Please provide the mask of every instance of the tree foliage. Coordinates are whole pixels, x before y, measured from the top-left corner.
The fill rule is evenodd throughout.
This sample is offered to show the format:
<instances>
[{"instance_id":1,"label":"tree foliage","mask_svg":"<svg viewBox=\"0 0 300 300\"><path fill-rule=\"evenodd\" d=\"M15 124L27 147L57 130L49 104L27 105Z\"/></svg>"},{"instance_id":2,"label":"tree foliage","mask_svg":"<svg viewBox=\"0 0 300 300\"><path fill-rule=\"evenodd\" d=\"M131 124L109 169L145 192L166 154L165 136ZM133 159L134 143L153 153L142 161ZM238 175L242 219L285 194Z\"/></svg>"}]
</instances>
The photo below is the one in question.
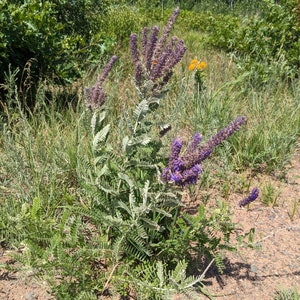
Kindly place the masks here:
<instances>
[{"instance_id":1,"label":"tree foliage","mask_svg":"<svg viewBox=\"0 0 300 300\"><path fill-rule=\"evenodd\" d=\"M101 16L105 15L109 4L109 0L92 0L88 1L80 0L73 1L59 0L52 0L40 1L36 0L28 1L9 1L5 0L0 2L0 25L1 29L0 38L0 83L4 83L4 75L8 70L9 64L12 70L17 68L22 71L29 60L33 59L31 66L31 76L34 83L46 77L50 77L61 83L67 83L80 76L84 67L82 64L83 59L94 57L95 54L99 55L99 50L103 41L99 36L97 41L92 39L99 30Z\"/></svg>"}]
</instances>

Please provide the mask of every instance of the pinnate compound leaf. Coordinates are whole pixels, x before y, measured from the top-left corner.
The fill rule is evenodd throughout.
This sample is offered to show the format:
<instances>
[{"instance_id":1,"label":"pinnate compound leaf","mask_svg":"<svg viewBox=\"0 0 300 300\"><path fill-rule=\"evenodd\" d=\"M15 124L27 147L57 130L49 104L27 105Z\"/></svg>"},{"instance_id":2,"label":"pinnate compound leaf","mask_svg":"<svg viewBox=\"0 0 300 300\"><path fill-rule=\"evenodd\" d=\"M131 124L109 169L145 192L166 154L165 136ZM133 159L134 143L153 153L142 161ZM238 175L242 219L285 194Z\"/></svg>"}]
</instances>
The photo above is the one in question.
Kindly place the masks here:
<instances>
[{"instance_id":1,"label":"pinnate compound leaf","mask_svg":"<svg viewBox=\"0 0 300 300\"><path fill-rule=\"evenodd\" d=\"M135 110L134 113L136 117L137 121L140 121L147 112L148 112L149 108L148 101L146 100L142 100L138 105Z\"/></svg>"},{"instance_id":2,"label":"pinnate compound leaf","mask_svg":"<svg viewBox=\"0 0 300 300\"><path fill-rule=\"evenodd\" d=\"M96 151L100 143L102 143L106 138L110 128L110 124L108 124L98 132L97 133L94 137L93 142L93 151Z\"/></svg>"},{"instance_id":3,"label":"pinnate compound leaf","mask_svg":"<svg viewBox=\"0 0 300 300\"><path fill-rule=\"evenodd\" d=\"M122 173L118 173L118 177L123 180L127 182L127 183L131 188L134 187L134 183L133 182L129 177L127 174Z\"/></svg>"},{"instance_id":4,"label":"pinnate compound leaf","mask_svg":"<svg viewBox=\"0 0 300 300\"><path fill-rule=\"evenodd\" d=\"M187 263L184 261L179 261L174 270L172 272L171 270L170 278L172 281L177 283L182 282L186 279L186 275Z\"/></svg>"},{"instance_id":5,"label":"pinnate compound leaf","mask_svg":"<svg viewBox=\"0 0 300 300\"><path fill-rule=\"evenodd\" d=\"M106 112L104 111L103 111L99 114L98 112L94 112L91 119L91 127L93 136L95 136L96 131L97 129L97 125L101 125L102 121L104 120L106 116Z\"/></svg>"},{"instance_id":6,"label":"pinnate compound leaf","mask_svg":"<svg viewBox=\"0 0 300 300\"><path fill-rule=\"evenodd\" d=\"M157 269L157 276L159 280L159 287L162 288L165 284L165 279L164 272L163 263L160 261L158 261L156 265Z\"/></svg>"}]
</instances>

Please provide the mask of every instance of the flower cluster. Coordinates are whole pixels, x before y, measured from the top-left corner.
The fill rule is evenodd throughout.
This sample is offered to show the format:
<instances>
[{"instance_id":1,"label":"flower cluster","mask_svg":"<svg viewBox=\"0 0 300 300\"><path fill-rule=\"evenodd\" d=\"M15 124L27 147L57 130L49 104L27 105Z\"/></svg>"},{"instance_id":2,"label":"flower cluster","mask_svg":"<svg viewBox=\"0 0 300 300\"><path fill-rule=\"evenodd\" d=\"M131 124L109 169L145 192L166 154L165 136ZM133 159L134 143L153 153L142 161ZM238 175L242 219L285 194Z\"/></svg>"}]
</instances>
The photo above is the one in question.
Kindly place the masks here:
<instances>
[{"instance_id":1,"label":"flower cluster","mask_svg":"<svg viewBox=\"0 0 300 300\"><path fill-rule=\"evenodd\" d=\"M243 117L238 117L231 123L226 127L220 131L210 139L201 147L199 147L202 138L199 133L196 133L193 138L185 152L183 156L179 156L183 145L181 141L176 138L173 143L171 148L171 152L169 158L169 162L167 167L163 169L162 176L163 182L173 182L177 185L182 186L182 187L190 184L195 184L197 180L199 175L202 171L201 162L208 158L212 152L214 148L224 141L236 131L244 124L246 123L246 117L242 116Z\"/></svg>"},{"instance_id":2,"label":"flower cluster","mask_svg":"<svg viewBox=\"0 0 300 300\"><path fill-rule=\"evenodd\" d=\"M205 89L205 75L203 71L207 66L207 64L203 61L198 61L197 59L193 59L190 63L188 68L189 68L190 71L195 71L194 75L195 77L195 82L197 86L198 91L201 91Z\"/></svg>"},{"instance_id":3,"label":"flower cluster","mask_svg":"<svg viewBox=\"0 0 300 300\"><path fill-rule=\"evenodd\" d=\"M189 70L192 71L196 70L195 69L200 71L204 70L207 66L207 64L203 61L201 61L201 62L196 59L194 59L190 62L189 66Z\"/></svg>"},{"instance_id":4,"label":"flower cluster","mask_svg":"<svg viewBox=\"0 0 300 300\"><path fill-rule=\"evenodd\" d=\"M105 80L106 79L114 64L117 60L117 56L113 55L110 60L102 72L99 76L96 83L93 87L84 89L84 93L87 103L88 108L92 110L101 107L104 103L106 99L106 96L103 90L102 85Z\"/></svg>"},{"instance_id":5,"label":"flower cluster","mask_svg":"<svg viewBox=\"0 0 300 300\"><path fill-rule=\"evenodd\" d=\"M173 142L171 150L171 154L170 154L168 167L164 168L162 175L162 180L165 182L171 182L169 181L175 182L176 185L184 186L190 184L195 184L199 174L202 172L202 167L196 163L192 166L190 168L186 168L182 157L179 156L183 145L181 141L176 138ZM188 148L187 149L186 154L187 154L196 150L200 143L201 137L199 133L196 133Z\"/></svg>"},{"instance_id":6,"label":"flower cluster","mask_svg":"<svg viewBox=\"0 0 300 300\"><path fill-rule=\"evenodd\" d=\"M259 190L256 186L255 188L253 188L250 194L245 198L239 202L239 206L242 207L249 205L249 204L257 199L259 195Z\"/></svg>"},{"instance_id":7,"label":"flower cluster","mask_svg":"<svg viewBox=\"0 0 300 300\"><path fill-rule=\"evenodd\" d=\"M137 33L132 33L130 37L130 49L135 71L135 81L137 86L141 89L145 83L150 81L154 83L151 87L151 94L157 96L161 90L169 81L173 73L173 69L176 64L180 62L187 48L183 40L178 39L177 37L172 37L168 42L168 37L179 14L180 10L177 7L173 12L162 33L161 37L159 39L159 28L156 26L152 27L151 31L146 27L142 30L141 39L141 51L138 50Z\"/></svg>"}]
</instances>

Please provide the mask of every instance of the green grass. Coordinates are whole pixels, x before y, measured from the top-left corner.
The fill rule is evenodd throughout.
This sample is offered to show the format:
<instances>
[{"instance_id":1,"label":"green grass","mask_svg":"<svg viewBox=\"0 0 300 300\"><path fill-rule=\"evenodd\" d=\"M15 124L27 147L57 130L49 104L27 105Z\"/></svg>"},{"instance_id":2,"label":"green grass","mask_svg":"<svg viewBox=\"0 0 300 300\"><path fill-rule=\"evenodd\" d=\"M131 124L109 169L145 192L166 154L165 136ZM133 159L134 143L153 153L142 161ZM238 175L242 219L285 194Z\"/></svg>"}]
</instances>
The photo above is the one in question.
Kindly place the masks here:
<instances>
[{"instance_id":1,"label":"green grass","mask_svg":"<svg viewBox=\"0 0 300 300\"><path fill-rule=\"evenodd\" d=\"M150 136L154 139L158 136L159 126L170 122L172 129L162 140L162 148L155 158L159 161L151 160L154 148L143 145L136 152L126 149L126 136L131 137L124 114L125 110L134 119L133 111L140 100L132 84L133 78L128 45L120 47L119 60L104 86L107 95L106 116L102 122L93 123L95 132L91 128L92 113L85 108L82 86L93 86L99 73L91 70L75 89L63 89L50 83L40 82L33 111L25 110L21 103L31 94L18 95L14 73L9 74L5 87L8 91L5 103L9 103L1 116L0 159L0 243L9 248L22 249L21 254L15 257L39 276L47 279L57 299L97 299L97 295L111 293L125 298L135 293L155 299L161 299L179 292L185 292L191 295L201 292L202 269L196 274L190 274L193 258L187 254L192 239L202 246L192 248L215 262L221 271L222 267L220 252L234 249L234 245L230 245L228 239L235 225L231 222L228 203L212 198L207 190L216 189L225 201L231 192L246 193L250 191L252 179L246 176L235 180L235 172L243 172L269 174L282 171L294 150L300 134L300 92L299 79L285 80L276 70L270 75L268 83L260 86L250 73L241 68L231 56L220 50L213 49L206 43L209 32L187 30L182 26L175 26L175 33L186 41L188 50L180 64L176 68L167 93L160 101L160 106L146 121L154 123ZM198 213L194 218L183 213L178 205L183 196L177 190L167 193L164 185L160 185L157 170L164 168L172 140L177 136L186 141L190 141L196 130L202 134L204 142L227 125L237 116L247 115L247 125L217 148L210 161L203 164L204 171L198 185L189 189L191 197L201 192L204 206L199 205ZM195 58L205 61L205 90L199 91L195 83L194 73L188 70L190 60ZM274 206L278 196L272 186L266 186L262 193L264 203ZM223 13L241 17L241 10L237 4L235 10L223 7ZM110 123L109 135L96 135ZM161 7L156 10L167 16L170 9ZM170 231L167 237L161 234L164 228ZM203 12L204 8L199 6L193 9ZM151 250L155 254L154 258L146 252ZM205 208L209 201L213 209ZM251 5L249 15L255 9ZM61 103L68 103L63 109ZM221 233L223 240L217 238ZM146 243L148 237L151 247Z\"/></svg>"},{"instance_id":2,"label":"green grass","mask_svg":"<svg viewBox=\"0 0 300 300\"><path fill-rule=\"evenodd\" d=\"M294 289L282 289L278 291L274 299L277 300L299 300L300 298L299 294L296 288Z\"/></svg>"}]
</instances>

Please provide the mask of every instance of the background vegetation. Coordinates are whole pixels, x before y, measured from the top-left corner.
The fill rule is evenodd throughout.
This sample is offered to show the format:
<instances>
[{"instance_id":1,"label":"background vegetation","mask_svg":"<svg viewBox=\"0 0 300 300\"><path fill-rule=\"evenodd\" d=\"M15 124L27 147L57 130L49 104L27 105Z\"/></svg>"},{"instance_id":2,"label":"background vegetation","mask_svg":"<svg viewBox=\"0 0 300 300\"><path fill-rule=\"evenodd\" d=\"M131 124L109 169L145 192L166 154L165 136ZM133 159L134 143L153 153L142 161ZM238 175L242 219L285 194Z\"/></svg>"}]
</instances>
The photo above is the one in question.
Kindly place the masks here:
<instances>
[{"instance_id":1,"label":"background vegetation","mask_svg":"<svg viewBox=\"0 0 300 300\"><path fill-rule=\"evenodd\" d=\"M175 294L185 293L197 297L199 292L208 293L202 283L206 267L216 264L222 273L222 259L227 251L234 251L246 244L253 246L253 230L243 236L235 236L235 225L231 220L231 207L227 200L230 193L239 193L242 198L250 192L252 177L234 176L246 171L251 174L266 173L284 179L284 169L299 140L300 126L300 91L299 82L300 40L299 11L296 0L272 1L139 1L87 0L8 1L0 2L0 84L1 89L0 182L0 241L3 248L19 250L13 254L29 272L48 281L54 295L59 299L97 299L102 295L116 295L120 298L165 299ZM157 25L162 28L177 5L182 9L171 33L185 40L188 49L184 57L174 70L174 74L154 113L147 107L140 106L141 99L134 85L134 71L129 49L129 37L132 32L140 33L143 27ZM217 148L195 186L183 189L161 183L160 171L167 165L171 143L179 135L187 144L195 132L201 132L205 141L241 114L248 118L247 125ZM86 108L83 87L91 87L113 53L120 57L103 85L107 99L100 111L91 111ZM192 59L206 62L207 66L201 74L201 80L188 68ZM186 198L199 201L197 211L191 214L182 204ZM172 130L159 139L159 131L170 123ZM131 132L131 121L139 131ZM199 267L196 271L192 266L196 260Z\"/></svg>"}]
</instances>

